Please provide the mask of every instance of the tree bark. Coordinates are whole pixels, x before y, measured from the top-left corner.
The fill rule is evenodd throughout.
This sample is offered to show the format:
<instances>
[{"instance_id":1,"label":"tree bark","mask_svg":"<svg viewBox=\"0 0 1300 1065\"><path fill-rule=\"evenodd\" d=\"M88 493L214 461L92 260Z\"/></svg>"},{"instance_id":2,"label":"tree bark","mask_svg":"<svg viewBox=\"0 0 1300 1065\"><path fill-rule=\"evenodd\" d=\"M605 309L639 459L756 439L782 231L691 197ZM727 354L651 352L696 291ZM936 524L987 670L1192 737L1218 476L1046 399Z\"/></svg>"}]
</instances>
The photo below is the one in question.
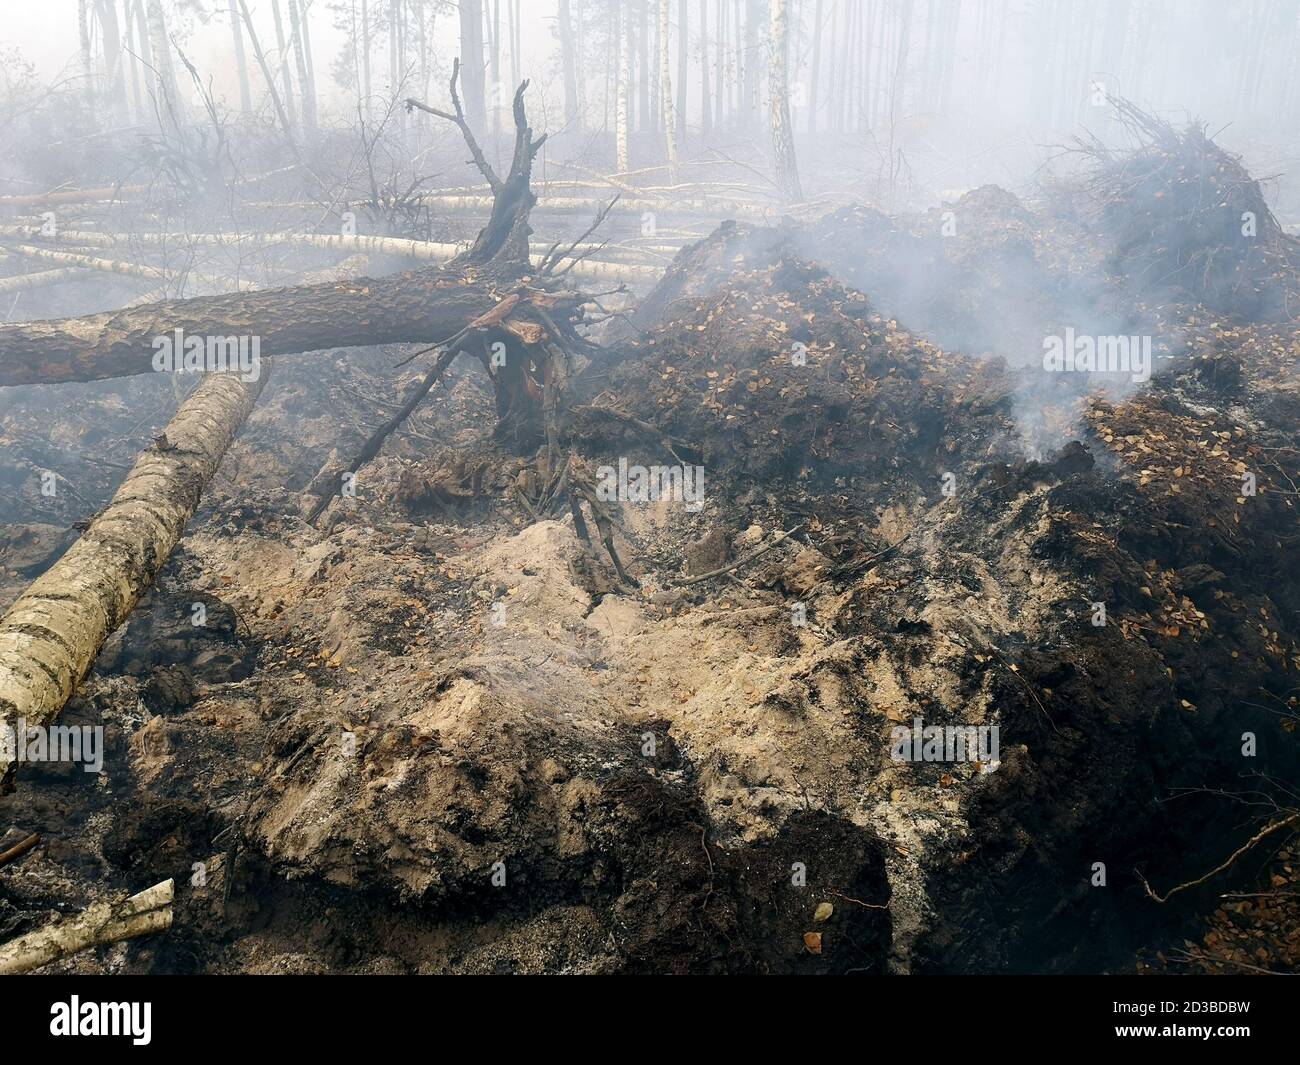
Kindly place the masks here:
<instances>
[{"instance_id":1,"label":"tree bark","mask_svg":"<svg viewBox=\"0 0 1300 1065\"><path fill-rule=\"evenodd\" d=\"M466 117L471 127L481 132L484 128L486 118L484 80L483 13L482 0L460 0L459 6L460 26L460 55L463 74L461 83L464 96Z\"/></svg>"},{"instance_id":2,"label":"tree bark","mask_svg":"<svg viewBox=\"0 0 1300 1065\"><path fill-rule=\"evenodd\" d=\"M290 119L276 86L275 80L256 34L247 5L245 0L237 0L249 35L249 41L267 87L285 135L294 153L298 154Z\"/></svg>"},{"instance_id":3,"label":"tree bark","mask_svg":"<svg viewBox=\"0 0 1300 1065\"><path fill-rule=\"evenodd\" d=\"M130 91L130 109L128 113L130 120L137 122L141 119L143 112L139 73L142 54L146 54L147 40L142 43L136 42L136 28L137 22L134 12L139 0L126 0L124 7L124 18L123 35L126 57L123 61L124 65L129 67Z\"/></svg>"},{"instance_id":4,"label":"tree bark","mask_svg":"<svg viewBox=\"0 0 1300 1065\"><path fill-rule=\"evenodd\" d=\"M97 0L96 11L103 33L103 49L105 65L105 78L107 94L114 114L114 121L118 122L129 119L129 110L125 84L121 31L116 8L116 0Z\"/></svg>"},{"instance_id":5,"label":"tree bark","mask_svg":"<svg viewBox=\"0 0 1300 1065\"><path fill-rule=\"evenodd\" d=\"M775 167L783 202L799 202L802 198L790 115L787 76L788 29L786 0L771 0L769 91L769 110Z\"/></svg>"},{"instance_id":6,"label":"tree bark","mask_svg":"<svg viewBox=\"0 0 1300 1065\"><path fill-rule=\"evenodd\" d=\"M708 29L708 0L700 0L700 33L699 37L700 59L701 111L701 132L706 135L711 131L713 122L709 70Z\"/></svg>"},{"instance_id":7,"label":"tree bark","mask_svg":"<svg viewBox=\"0 0 1300 1065\"><path fill-rule=\"evenodd\" d=\"M577 86L578 78L570 0L559 0L557 19L560 44L564 84L565 118L566 129L577 132L581 127Z\"/></svg>"},{"instance_id":8,"label":"tree bark","mask_svg":"<svg viewBox=\"0 0 1300 1065\"><path fill-rule=\"evenodd\" d=\"M240 20L236 5L236 0L228 0L228 9L230 17L240 94L241 113L251 114L252 107L248 71Z\"/></svg>"},{"instance_id":9,"label":"tree bark","mask_svg":"<svg viewBox=\"0 0 1300 1065\"><path fill-rule=\"evenodd\" d=\"M156 83L160 97L159 106L161 115L166 115L170 109L177 125L185 125L187 109L180 95L171 56L171 48L160 0L147 0L146 11L150 44L151 60L156 72Z\"/></svg>"},{"instance_id":10,"label":"tree bark","mask_svg":"<svg viewBox=\"0 0 1300 1065\"><path fill-rule=\"evenodd\" d=\"M650 46L649 6L654 0L638 0L637 57L637 79L639 103L639 129L648 130L655 128L655 122L652 110Z\"/></svg>"},{"instance_id":11,"label":"tree bark","mask_svg":"<svg viewBox=\"0 0 1300 1065\"><path fill-rule=\"evenodd\" d=\"M0 975L16 975L34 971L60 958L71 956L97 945L105 945L165 930L171 926L174 881L169 879L133 896L95 904L78 916L59 920L0 947Z\"/></svg>"},{"instance_id":12,"label":"tree bark","mask_svg":"<svg viewBox=\"0 0 1300 1065\"><path fill-rule=\"evenodd\" d=\"M616 169L621 175L630 169L629 138L630 105L629 96L629 76L631 20L622 14L621 9L615 8L615 32L618 61L616 79L615 130L616 152Z\"/></svg>"},{"instance_id":13,"label":"tree bark","mask_svg":"<svg viewBox=\"0 0 1300 1065\"><path fill-rule=\"evenodd\" d=\"M303 91L309 95L312 103L313 123L317 114L317 96L310 28L310 9L308 0L297 0L301 9L302 46L306 69L307 81Z\"/></svg>"},{"instance_id":14,"label":"tree bark","mask_svg":"<svg viewBox=\"0 0 1300 1065\"><path fill-rule=\"evenodd\" d=\"M79 540L19 598L0 621L0 729L17 731L20 720L29 728L46 726L60 711L87 674L105 640L121 625L151 585L172 551L232 439L251 410L268 376L263 362L256 381L244 382L237 374L211 373L181 406L162 435L138 460L105 510L94 519ZM9 786L17 755L8 743L0 747L0 789Z\"/></svg>"},{"instance_id":15,"label":"tree bark","mask_svg":"<svg viewBox=\"0 0 1300 1065\"><path fill-rule=\"evenodd\" d=\"M465 284L465 273L427 268L387 277L168 301L76 318L0 325L0 386L104 379L153 372L154 340L179 328L191 336L258 335L262 356L335 348L415 341L432 341L455 332L495 303L490 282Z\"/></svg>"},{"instance_id":16,"label":"tree bark","mask_svg":"<svg viewBox=\"0 0 1300 1065\"><path fill-rule=\"evenodd\" d=\"M744 32L744 43L745 61L743 83L743 113L745 126L749 129L760 128L760 64L759 59L761 35L762 0L747 0L745 7Z\"/></svg>"},{"instance_id":17,"label":"tree bark","mask_svg":"<svg viewBox=\"0 0 1300 1065\"><path fill-rule=\"evenodd\" d=\"M808 129L810 133L816 133L817 124L821 54L823 0L816 0L813 31L813 50L808 103L809 112L808 119Z\"/></svg>"},{"instance_id":18,"label":"tree bark","mask_svg":"<svg viewBox=\"0 0 1300 1065\"><path fill-rule=\"evenodd\" d=\"M678 0L678 62L676 96L676 126L684 137L687 126L688 76L690 56L689 49L689 21L688 0Z\"/></svg>"},{"instance_id":19,"label":"tree bark","mask_svg":"<svg viewBox=\"0 0 1300 1065\"><path fill-rule=\"evenodd\" d=\"M368 4L367 0L361 0L361 55L363 103L363 110L367 116L370 112L372 90L370 61L371 43L371 29Z\"/></svg>"},{"instance_id":20,"label":"tree bark","mask_svg":"<svg viewBox=\"0 0 1300 1065\"><path fill-rule=\"evenodd\" d=\"M79 268L64 268L60 269L23 274L0 278L0 293L4 293L45 286L63 281L86 277L88 272Z\"/></svg>"},{"instance_id":21,"label":"tree bark","mask_svg":"<svg viewBox=\"0 0 1300 1065\"><path fill-rule=\"evenodd\" d=\"M302 21L299 10L298 0L289 0L289 13L291 29L291 47L294 55L302 104L303 121L308 129L314 129L316 125L316 112L314 96L311 92L307 58L304 41Z\"/></svg>"},{"instance_id":22,"label":"tree bark","mask_svg":"<svg viewBox=\"0 0 1300 1065\"><path fill-rule=\"evenodd\" d=\"M282 84L282 100L290 123L296 126L298 117L295 105L292 83L289 68L289 50L283 27L279 0L272 0L272 9Z\"/></svg>"},{"instance_id":23,"label":"tree bark","mask_svg":"<svg viewBox=\"0 0 1300 1065\"><path fill-rule=\"evenodd\" d=\"M96 97L94 64L91 47L90 26L90 0L78 0L78 17L79 55L83 82L82 89L85 102L87 123L93 130L95 123L95 115Z\"/></svg>"},{"instance_id":24,"label":"tree bark","mask_svg":"<svg viewBox=\"0 0 1300 1065\"><path fill-rule=\"evenodd\" d=\"M673 97L670 66L669 19L669 0L658 0L658 28L660 83L660 107L663 117L670 180L674 185L679 181L679 174L676 117L676 105Z\"/></svg>"}]
</instances>

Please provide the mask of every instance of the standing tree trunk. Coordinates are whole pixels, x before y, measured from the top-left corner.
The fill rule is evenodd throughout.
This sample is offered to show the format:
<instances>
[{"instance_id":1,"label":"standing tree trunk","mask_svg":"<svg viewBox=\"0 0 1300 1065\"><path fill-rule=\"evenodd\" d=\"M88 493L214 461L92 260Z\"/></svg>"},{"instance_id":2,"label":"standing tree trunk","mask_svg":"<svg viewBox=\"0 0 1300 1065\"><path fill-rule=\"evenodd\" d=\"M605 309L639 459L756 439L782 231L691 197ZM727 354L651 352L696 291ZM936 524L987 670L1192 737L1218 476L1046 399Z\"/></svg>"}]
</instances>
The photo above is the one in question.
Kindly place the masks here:
<instances>
[{"instance_id":1,"label":"standing tree trunk","mask_svg":"<svg viewBox=\"0 0 1300 1065\"><path fill-rule=\"evenodd\" d=\"M702 133L707 136L711 129L713 121L710 90L708 36L708 0L700 0L700 33L699 37L700 59L701 111Z\"/></svg>"},{"instance_id":2,"label":"standing tree trunk","mask_svg":"<svg viewBox=\"0 0 1300 1065\"><path fill-rule=\"evenodd\" d=\"M303 90L310 98L312 105L312 122L316 122L318 114L317 110L318 102L314 72L313 50L311 42L310 23L310 0L295 0L299 5L301 13L302 37L302 45L306 68L307 82Z\"/></svg>"},{"instance_id":3,"label":"standing tree trunk","mask_svg":"<svg viewBox=\"0 0 1300 1065\"><path fill-rule=\"evenodd\" d=\"M629 91L630 35L632 30L630 18L623 19L621 9L615 7L615 31L618 60L616 79L615 129L616 149L616 169L619 174L627 174L630 170L629 145L629 128L630 110Z\"/></svg>"},{"instance_id":4,"label":"standing tree trunk","mask_svg":"<svg viewBox=\"0 0 1300 1065\"><path fill-rule=\"evenodd\" d=\"M511 85L517 85L521 79L521 13L518 0L508 0L509 6L509 29L511 40L510 61Z\"/></svg>"},{"instance_id":5,"label":"standing tree trunk","mask_svg":"<svg viewBox=\"0 0 1300 1065\"><path fill-rule=\"evenodd\" d=\"M727 116L727 0L714 0L718 8L718 31L715 49L714 64L714 122L721 127Z\"/></svg>"},{"instance_id":6,"label":"standing tree trunk","mask_svg":"<svg viewBox=\"0 0 1300 1065\"><path fill-rule=\"evenodd\" d=\"M126 91L121 32L116 9L116 0L96 0L96 11L103 33L103 46L105 65L106 85L115 120L121 122L129 113Z\"/></svg>"},{"instance_id":7,"label":"standing tree trunk","mask_svg":"<svg viewBox=\"0 0 1300 1065\"><path fill-rule=\"evenodd\" d=\"M252 110L251 97L247 64L243 40L243 36L235 0L228 0L228 7L231 24L239 85L241 111L245 114L250 114Z\"/></svg>"},{"instance_id":8,"label":"standing tree trunk","mask_svg":"<svg viewBox=\"0 0 1300 1065\"><path fill-rule=\"evenodd\" d=\"M689 44L689 21L688 0L678 0L678 62L676 96L676 127L685 137L687 126L688 74L690 61Z\"/></svg>"},{"instance_id":9,"label":"standing tree trunk","mask_svg":"<svg viewBox=\"0 0 1300 1065\"><path fill-rule=\"evenodd\" d=\"M289 53L286 38L283 29L279 0L272 0L272 10L277 43L280 71L282 82L282 102L290 124L296 127L298 120L297 112L294 101L289 64Z\"/></svg>"},{"instance_id":10,"label":"standing tree trunk","mask_svg":"<svg viewBox=\"0 0 1300 1065\"><path fill-rule=\"evenodd\" d=\"M90 25L90 0L78 0L78 14L79 54L88 126L93 129L95 125L96 92L94 63L91 48Z\"/></svg>"},{"instance_id":11,"label":"standing tree trunk","mask_svg":"<svg viewBox=\"0 0 1300 1065\"><path fill-rule=\"evenodd\" d=\"M494 139L500 132L500 0L493 0L487 9L485 30L487 37L486 43L488 55L489 83L487 90L490 127Z\"/></svg>"},{"instance_id":12,"label":"standing tree trunk","mask_svg":"<svg viewBox=\"0 0 1300 1065\"><path fill-rule=\"evenodd\" d=\"M126 49L129 59L132 109L131 113L134 120L139 121L144 114L139 75L140 56L147 55L148 44L141 16L139 20L140 30L140 42L136 41L137 14L140 0L127 0L124 12Z\"/></svg>"},{"instance_id":13,"label":"standing tree trunk","mask_svg":"<svg viewBox=\"0 0 1300 1065\"><path fill-rule=\"evenodd\" d=\"M575 132L581 128L581 122L577 86L578 76L574 40L570 0L559 0L557 21L561 51L564 85L564 112L566 128Z\"/></svg>"},{"instance_id":14,"label":"standing tree trunk","mask_svg":"<svg viewBox=\"0 0 1300 1065\"><path fill-rule=\"evenodd\" d=\"M421 93L427 97L429 84L429 28L426 22L426 12L423 4L417 4L416 9L416 16L417 32L419 43L419 80Z\"/></svg>"},{"instance_id":15,"label":"standing tree trunk","mask_svg":"<svg viewBox=\"0 0 1300 1065\"><path fill-rule=\"evenodd\" d=\"M676 106L673 98L670 68L669 15L669 0L658 0L658 27L661 111L663 115L670 183L677 184L679 177L679 171L676 123Z\"/></svg>"},{"instance_id":16,"label":"standing tree trunk","mask_svg":"<svg viewBox=\"0 0 1300 1065\"><path fill-rule=\"evenodd\" d=\"M655 128L651 88L652 81L650 55L649 5L653 0L638 0L637 59L637 71L639 102L639 129L648 130Z\"/></svg>"},{"instance_id":17,"label":"standing tree trunk","mask_svg":"<svg viewBox=\"0 0 1300 1065\"><path fill-rule=\"evenodd\" d=\"M816 0L813 31L813 51L808 105L809 109L808 128L809 133L815 133L817 126L821 56L823 0Z\"/></svg>"},{"instance_id":18,"label":"standing tree trunk","mask_svg":"<svg viewBox=\"0 0 1300 1065\"><path fill-rule=\"evenodd\" d=\"M294 153L298 154L289 117L277 91L274 77L256 34L247 5L245 0L238 0L242 17L249 35L249 41L265 82L284 133Z\"/></svg>"},{"instance_id":19,"label":"standing tree trunk","mask_svg":"<svg viewBox=\"0 0 1300 1065\"><path fill-rule=\"evenodd\" d=\"M462 72L461 83L467 120L472 128L483 131L486 120L483 26L484 11L481 0L459 0L461 68Z\"/></svg>"},{"instance_id":20,"label":"standing tree trunk","mask_svg":"<svg viewBox=\"0 0 1300 1065\"><path fill-rule=\"evenodd\" d=\"M760 28L762 9L762 0L747 0L745 14L744 39L744 49L746 57L743 86L743 105L744 121L747 128L752 129L758 125L760 82Z\"/></svg>"},{"instance_id":21,"label":"standing tree trunk","mask_svg":"<svg viewBox=\"0 0 1300 1065\"><path fill-rule=\"evenodd\" d=\"M171 56L171 48L160 0L147 0L147 14L151 56L156 73L156 84L160 98L159 105L161 115L171 114L178 126L186 123L187 108L180 95Z\"/></svg>"},{"instance_id":22,"label":"standing tree trunk","mask_svg":"<svg viewBox=\"0 0 1300 1065\"><path fill-rule=\"evenodd\" d=\"M316 125L315 101L311 92L303 34L303 29L298 0L288 0L291 31L291 45L294 55L302 103L302 113L304 123L308 129L314 129Z\"/></svg>"},{"instance_id":23,"label":"standing tree trunk","mask_svg":"<svg viewBox=\"0 0 1300 1065\"><path fill-rule=\"evenodd\" d=\"M363 109L366 115L370 114L372 88L370 60L371 56L371 28L368 4L368 0L361 0L361 56L363 96Z\"/></svg>"},{"instance_id":24,"label":"standing tree trunk","mask_svg":"<svg viewBox=\"0 0 1300 1065\"><path fill-rule=\"evenodd\" d=\"M802 198L796 159L789 105L787 77L788 27L786 0L770 0L771 15L770 30L769 85L769 113L775 166L778 182L784 202L799 202Z\"/></svg>"}]
</instances>

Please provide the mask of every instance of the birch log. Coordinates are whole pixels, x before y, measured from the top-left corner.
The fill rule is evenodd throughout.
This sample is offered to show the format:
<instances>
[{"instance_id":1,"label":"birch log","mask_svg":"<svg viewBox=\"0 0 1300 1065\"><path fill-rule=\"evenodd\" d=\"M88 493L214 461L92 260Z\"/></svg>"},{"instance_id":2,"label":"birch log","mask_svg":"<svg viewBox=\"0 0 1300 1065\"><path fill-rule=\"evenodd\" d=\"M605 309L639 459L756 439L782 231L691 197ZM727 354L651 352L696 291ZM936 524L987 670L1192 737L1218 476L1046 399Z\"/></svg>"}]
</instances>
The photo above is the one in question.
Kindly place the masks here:
<instances>
[{"instance_id":1,"label":"birch log","mask_svg":"<svg viewBox=\"0 0 1300 1065\"><path fill-rule=\"evenodd\" d=\"M0 278L0 293L4 293L40 287L60 282L88 276L85 270L77 268L64 268L53 270L43 271Z\"/></svg>"},{"instance_id":2,"label":"birch log","mask_svg":"<svg viewBox=\"0 0 1300 1065\"><path fill-rule=\"evenodd\" d=\"M0 946L0 975L16 975L30 972L61 958L73 955L97 945L105 945L165 930L171 926L173 917L174 880L169 879L133 896L95 904L78 916L61 920Z\"/></svg>"},{"instance_id":3,"label":"birch log","mask_svg":"<svg viewBox=\"0 0 1300 1065\"><path fill-rule=\"evenodd\" d=\"M68 266L163 281L168 279L168 272L159 268L125 261L104 259L29 245L14 245L8 249L21 256L58 263ZM221 290L230 289L241 291L252 291L258 286L252 281L229 282L195 272L190 272L187 277L201 284Z\"/></svg>"},{"instance_id":4,"label":"birch log","mask_svg":"<svg viewBox=\"0 0 1300 1065\"><path fill-rule=\"evenodd\" d=\"M16 729L18 718L29 727L46 726L61 710L92 666L103 643L125 620L162 569L227 448L253 406L268 376L265 362L256 381L244 382L236 374L212 373L181 406L158 441L142 454L105 510L94 519L79 540L20 596L0 622L0 730ZM0 745L0 792L11 786L16 753L11 743Z\"/></svg>"},{"instance_id":5,"label":"birch log","mask_svg":"<svg viewBox=\"0 0 1300 1065\"><path fill-rule=\"evenodd\" d=\"M379 236L277 232L233 234L211 233L172 234L157 232L118 234L67 230L60 233L56 240L71 243L77 242L96 247L112 247L132 244L158 246L212 245L232 248L292 245L369 255L384 254L424 262L445 263L466 252L468 245ZM656 283L662 272L654 268L597 260L585 259L575 264L571 272L574 276L611 283ZM10 249L19 254L65 262L79 261L88 268L134 273L156 278L161 272L149 267L135 267L130 263L92 259L26 246L15 246ZM29 238L37 235L38 227L0 225L0 236ZM633 251L600 243L579 243L571 249L577 253ZM549 244L530 244L534 264L539 264ZM258 286L247 281L239 286L241 291L252 291ZM190 274L211 285L220 286L218 280ZM678 249L674 246L659 248L674 255Z\"/></svg>"}]
</instances>

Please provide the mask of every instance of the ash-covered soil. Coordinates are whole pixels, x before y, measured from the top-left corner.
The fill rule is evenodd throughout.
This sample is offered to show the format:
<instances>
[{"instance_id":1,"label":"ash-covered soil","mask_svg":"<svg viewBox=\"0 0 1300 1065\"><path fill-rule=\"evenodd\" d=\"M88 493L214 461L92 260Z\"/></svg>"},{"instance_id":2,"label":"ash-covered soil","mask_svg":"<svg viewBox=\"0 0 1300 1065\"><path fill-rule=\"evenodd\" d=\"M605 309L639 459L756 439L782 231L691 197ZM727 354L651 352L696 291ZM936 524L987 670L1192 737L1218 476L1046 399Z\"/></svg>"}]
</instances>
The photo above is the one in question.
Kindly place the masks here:
<instances>
[{"instance_id":1,"label":"ash-covered soil","mask_svg":"<svg viewBox=\"0 0 1300 1065\"><path fill-rule=\"evenodd\" d=\"M567 511L536 511L538 462L491 441L492 389L480 367L458 369L314 529L305 489L361 441L421 366L391 369L403 352L344 352L277 360L269 387L153 594L109 645L65 719L106 726L105 772L33 768L0 803L0 824L44 844L0 873L0 939L117 890L177 878L177 917L168 935L79 956L57 967L78 972L1062 972L1130 970L1194 942L1211 955L1262 912L1273 952L1238 959L1294 968L1295 908L1220 902L1220 894L1295 881L1287 850L1255 854L1162 904L1151 897L1204 875L1295 800L1298 634L1296 332L1252 286L1243 314L1173 298L1141 299L1107 253L1107 224L986 188L957 213L960 241L916 236L918 222L849 211L802 230L729 225L685 252L634 317L609 329L607 357L587 369L563 441L587 476L605 463L703 465L704 504L616 502L616 550L636 584L620 582L599 542L584 543ZM4 409L3 433L15 439L51 416L69 478L86 497L51 512L19 462L5 464L4 595L9 602L112 489L113 476L79 454L144 433L158 381L80 386L94 425L37 389ZM1041 373L1041 338L1081 315L1163 338L1153 380L1119 388ZM893 760L893 729L923 723L998 727L1001 748L994 764ZM931 297L882 276L903 260L944 280ZM793 531L789 538L728 573L688 583ZM1096 246L1070 259L1062 241ZM998 327L1017 300L1016 330Z\"/></svg>"}]
</instances>

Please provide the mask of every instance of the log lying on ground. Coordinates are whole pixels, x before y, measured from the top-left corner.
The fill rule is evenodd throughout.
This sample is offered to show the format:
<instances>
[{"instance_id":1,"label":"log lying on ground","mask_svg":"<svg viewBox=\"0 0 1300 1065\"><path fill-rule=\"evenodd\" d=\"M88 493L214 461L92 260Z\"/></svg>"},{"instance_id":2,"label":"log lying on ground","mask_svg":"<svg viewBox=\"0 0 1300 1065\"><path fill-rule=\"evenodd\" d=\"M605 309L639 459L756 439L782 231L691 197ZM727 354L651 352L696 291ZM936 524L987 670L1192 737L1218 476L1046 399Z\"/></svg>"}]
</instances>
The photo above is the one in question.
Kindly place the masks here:
<instances>
[{"instance_id":1,"label":"log lying on ground","mask_svg":"<svg viewBox=\"0 0 1300 1065\"><path fill-rule=\"evenodd\" d=\"M498 298L491 280L473 280L466 272L423 270L384 277L165 301L75 318L0 325L0 386L104 379L152 372L155 339L181 328L187 336L256 335L262 356L411 341L427 342L450 336L494 305Z\"/></svg>"},{"instance_id":2,"label":"log lying on ground","mask_svg":"<svg viewBox=\"0 0 1300 1065\"><path fill-rule=\"evenodd\" d=\"M146 192L149 186L141 185L116 187L112 186L89 189L68 189L51 191L43 193L14 195L0 197L0 210L10 210L21 207L78 203L94 201L117 201L123 194L132 195Z\"/></svg>"},{"instance_id":3,"label":"log lying on ground","mask_svg":"<svg viewBox=\"0 0 1300 1065\"><path fill-rule=\"evenodd\" d=\"M109 260L29 245L11 245L7 249L23 257L39 259L91 270L141 277L154 280L168 280L169 272L159 268L120 260ZM187 272L188 278L209 287L218 288L232 288L238 291L251 291L258 287L253 281L227 282L195 272Z\"/></svg>"},{"instance_id":4,"label":"log lying on ground","mask_svg":"<svg viewBox=\"0 0 1300 1065\"><path fill-rule=\"evenodd\" d=\"M0 293L17 291L44 286L78 278L85 278L89 272L80 268L63 268L54 270L43 271L0 278Z\"/></svg>"},{"instance_id":5,"label":"log lying on ground","mask_svg":"<svg viewBox=\"0 0 1300 1065\"><path fill-rule=\"evenodd\" d=\"M162 931L171 927L173 918L174 880L168 879L133 896L95 904L78 916L61 920L0 946L0 975L15 975L31 972L61 958L71 956L98 945L105 945Z\"/></svg>"},{"instance_id":6,"label":"log lying on ground","mask_svg":"<svg viewBox=\"0 0 1300 1065\"><path fill-rule=\"evenodd\" d=\"M183 247L194 245L209 245L234 248L288 246L298 245L363 254L386 254L420 261L445 262L464 252L468 245L389 237L293 232L215 233L181 233L147 232L117 233L69 230L61 230L53 237L44 235L38 225L0 225L0 238L108 248L136 245ZM657 252L673 255L680 250L680 243L617 243L578 243L573 250L580 252L632 253ZM529 244L535 260L549 248L545 243L536 242Z\"/></svg>"},{"instance_id":7,"label":"log lying on ground","mask_svg":"<svg viewBox=\"0 0 1300 1065\"><path fill-rule=\"evenodd\" d=\"M638 215L648 212L667 215L698 215L718 220L729 218L765 223L777 222L782 214L798 210L798 205L780 210L738 201L637 198L620 200L613 213ZM430 207L442 214L479 214L493 203L493 197L484 195L457 195L445 196L434 193L411 199L413 204ZM573 197L549 197L535 208L544 213L591 213L602 208L601 200ZM306 203L282 202L260 202L245 205L251 209L273 211L300 209L319 209L317 205ZM367 207L366 201L356 201L346 205L349 209L358 210Z\"/></svg>"},{"instance_id":8,"label":"log lying on ground","mask_svg":"<svg viewBox=\"0 0 1300 1065\"><path fill-rule=\"evenodd\" d=\"M210 373L179 409L155 444L143 452L111 501L61 559L27 589L0 621L0 731L14 729L21 718L28 728L44 726L58 714L88 672L105 640L122 624L169 557L231 441L252 408L269 374L265 361L256 381L244 382L236 374ZM11 785L16 752L0 744L0 792Z\"/></svg>"},{"instance_id":9,"label":"log lying on ground","mask_svg":"<svg viewBox=\"0 0 1300 1065\"><path fill-rule=\"evenodd\" d=\"M302 233L190 234L145 233L122 235L76 231L61 231L56 240L83 243L89 246L114 247L133 243L182 247L188 244L239 247L265 247L281 245L294 245L365 254L386 254L420 261L446 263L466 253L468 245L374 236ZM612 283L656 283L662 271L649 267L587 259L576 264L573 270L574 275ZM37 238L39 226L0 226L0 237ZM43 257L62 262L74 258L65 253L20 246L12 249L21 254L45 252ZM104 268L119 272L136 272L153 268L118 269L132 265L104 260ZM587 253L604 248L599 244L579 244L572 250ZM530 245L535 263L540 261L547 245ZM246 282L241 288L250 291L257 286ZM88 268L102 268L91 265L101 260L87 260ZM219 282L204 278L210 285L219 286Z\"/></svg>"}]
</instances>

